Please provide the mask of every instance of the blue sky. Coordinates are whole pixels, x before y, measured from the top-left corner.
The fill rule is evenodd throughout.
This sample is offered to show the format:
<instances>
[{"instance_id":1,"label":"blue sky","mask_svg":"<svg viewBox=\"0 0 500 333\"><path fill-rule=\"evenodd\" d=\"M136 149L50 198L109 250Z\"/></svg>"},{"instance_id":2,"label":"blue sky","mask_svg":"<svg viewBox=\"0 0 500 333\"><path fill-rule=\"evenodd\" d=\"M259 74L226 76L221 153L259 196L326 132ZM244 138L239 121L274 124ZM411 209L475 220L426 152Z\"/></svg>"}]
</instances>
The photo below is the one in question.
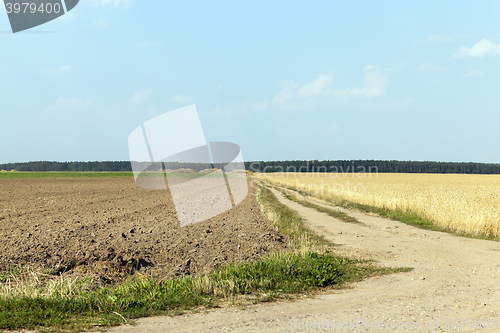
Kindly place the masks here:
<instances>
[{"instance_id":1,"label":"blue sky","mask_svg":"<svg viewBox=\"0 0 500 333\"><path fill-rule=\"evenodd\" d=\"M464 161L500 163L500 25L498 21L500 1L430 1L334 1L206 1L82 0L72 11L58 19L23 33L12 34L6 12L0 13L0 120L0 163L42 160L69 161L128 160L127 139L132 130L149 119L180 107L196 103L207 141L227 141L240 144L245 160L395 159L400 160Z\"/></svg>"}]
</instances>

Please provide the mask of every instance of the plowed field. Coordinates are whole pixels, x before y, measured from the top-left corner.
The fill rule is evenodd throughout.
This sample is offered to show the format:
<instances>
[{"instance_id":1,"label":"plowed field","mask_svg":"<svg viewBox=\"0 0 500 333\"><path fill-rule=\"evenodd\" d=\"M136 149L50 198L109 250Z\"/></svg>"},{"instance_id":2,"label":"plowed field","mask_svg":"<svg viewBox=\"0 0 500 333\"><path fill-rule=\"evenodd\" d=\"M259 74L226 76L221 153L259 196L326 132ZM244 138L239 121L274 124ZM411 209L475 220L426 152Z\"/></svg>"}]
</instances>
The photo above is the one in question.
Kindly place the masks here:
<instances>
[{"instance_id":1,"label":"plowed field","mask_svg":"<svg viewBox=\"0 0 500 333\"><path fill-rule=\"evenodd\" d=\"M278 250L287 246L287 240L275 231L270 222L262 215L252 190L243 202L229 211L208 220L185 227L180 227L170 193L164 190L148 190L137 187L132 179L0 179L0 270L23 264L36 263L80 274L90 275L102 283L116 282L135 271L158 276L163 279L172 278L185 274L195 274L218 267L226 262L244 260L266 254L273 249Z\"/></svg>"}]
</instances>

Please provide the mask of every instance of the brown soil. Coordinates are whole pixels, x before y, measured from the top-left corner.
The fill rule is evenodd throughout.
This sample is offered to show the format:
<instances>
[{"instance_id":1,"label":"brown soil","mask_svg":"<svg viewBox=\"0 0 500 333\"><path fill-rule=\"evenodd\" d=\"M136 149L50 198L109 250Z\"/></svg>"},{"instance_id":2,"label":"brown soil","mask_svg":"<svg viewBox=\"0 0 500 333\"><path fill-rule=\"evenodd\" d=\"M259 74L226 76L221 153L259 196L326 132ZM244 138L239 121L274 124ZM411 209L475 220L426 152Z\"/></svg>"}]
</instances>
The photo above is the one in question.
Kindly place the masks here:
<instances>
[{"instance_id":1,"label":"brown soil","mask_svg":"<svg viewBox=\"0 0 500 333\"><path fill-rule=\"evenodd\" d=\"M341 332L354 331L381 332L467 332L472 331L497 332L500 312L500 242L463 238L440 232L419 229L394 221L349 210L344 211L360 220L363 224L347 223L292 202L275 192L282 203L295 210L303 217L305 226L333 242L344 245L337 248L340 254L376 259L379 265L397 267L414 267L411 272L374 277L351 285L349 289L325 292L315 298L290 302L284 301L272 303L226 308L200 313L194 313L173 317L155 317L138 319L135 324L112 328L109 332L119 333L134 332L260 332L273 333L313 331ZM307 323L318 326L314 329L307 329ZM486 319L491 323L496 319L496 324L483 324ZM384 329L376 329L381 323L385 323ZM479 327L480 319L482 324L490 326ZM471 330L469 324L476 325Z\"/></svg>"},{"instance_id":2,"label":"brown soil","mask_svg":"<svg viewBox=\"0 0 500 333\"><path fill-rule=\"evenodd\" d=\"M270 222L263 217L252 191L243 202L231 210L203 222L185 227L179 225L173 203L168 191L142 189L135 185L133 179L1 179L0 187L0 271L22 264L38 263L50 267L60 267L74 274L90 275L102 283L115 282L136 271L166 279L188 274L200 273L218 267L224 263L258 257L271 251L286 248L288 240L275 231Z\"/></svg>"}]
</instances>

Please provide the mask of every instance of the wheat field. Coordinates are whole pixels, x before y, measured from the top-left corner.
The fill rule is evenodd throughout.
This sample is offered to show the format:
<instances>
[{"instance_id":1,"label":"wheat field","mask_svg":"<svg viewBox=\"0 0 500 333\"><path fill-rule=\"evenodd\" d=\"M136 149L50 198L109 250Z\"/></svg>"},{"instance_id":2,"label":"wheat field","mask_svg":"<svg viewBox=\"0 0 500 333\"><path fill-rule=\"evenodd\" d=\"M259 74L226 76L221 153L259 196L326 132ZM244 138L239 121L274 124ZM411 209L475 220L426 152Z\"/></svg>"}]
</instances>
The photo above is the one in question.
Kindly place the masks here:
<instances>
[{"instance_id":1,"label":"wheat field","mask_svg":"<svg viewBox=\"0 0 500 333\"><path fill-rule=\"evenodd\" d=\"M410 211L431 220L437 225L450 230L477 235L484 235L496 238L500 237L500 175L419 174L343 173L270 173L266 174L255 174L255 177L304 191L310 195L336 202L342 199L357 203L396 210Z\"/></svg>"}]
</instances>

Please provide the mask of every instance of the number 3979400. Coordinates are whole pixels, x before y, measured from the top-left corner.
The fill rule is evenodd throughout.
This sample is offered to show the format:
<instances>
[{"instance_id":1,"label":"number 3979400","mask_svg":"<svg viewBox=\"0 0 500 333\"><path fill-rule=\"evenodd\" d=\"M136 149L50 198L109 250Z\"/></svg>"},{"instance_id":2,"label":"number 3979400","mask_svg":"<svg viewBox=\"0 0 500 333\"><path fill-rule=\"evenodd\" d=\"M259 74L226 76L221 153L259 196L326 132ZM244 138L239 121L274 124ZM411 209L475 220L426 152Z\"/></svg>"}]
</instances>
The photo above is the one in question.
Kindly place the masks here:
<instances>
[{"instance_id":1,"label":"number 3979400","mask_svg":"<svg viewBox=\"0 0 500 333\"><path fill-rule=\"evenodd\" d=\"M26 14L30 13L32 14L37 13L58 13L62 10L60 4L56 3L54 5L51 3L41 3L39 6L35 3L6 3L6 9L8 14L15 13L22 13Z\"/></svg>"}]
</instances>

